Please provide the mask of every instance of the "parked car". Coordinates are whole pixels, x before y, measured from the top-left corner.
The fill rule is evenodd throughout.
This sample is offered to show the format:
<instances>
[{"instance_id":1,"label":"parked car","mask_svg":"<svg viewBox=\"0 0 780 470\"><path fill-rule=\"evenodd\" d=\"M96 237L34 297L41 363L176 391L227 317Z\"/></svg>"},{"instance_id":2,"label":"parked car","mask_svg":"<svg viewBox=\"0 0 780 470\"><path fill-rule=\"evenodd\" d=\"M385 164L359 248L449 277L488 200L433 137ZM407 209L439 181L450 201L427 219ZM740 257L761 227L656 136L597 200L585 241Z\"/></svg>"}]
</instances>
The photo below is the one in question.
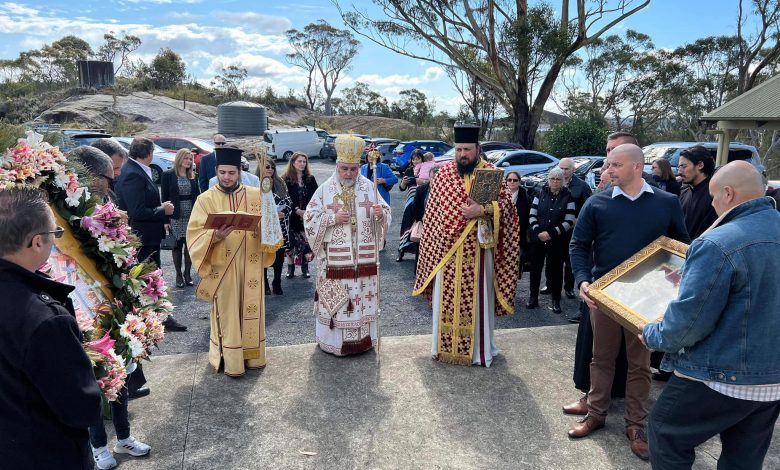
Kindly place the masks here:
<instances>
[{"instance_id":1,"label":"parked car","mask_svg":"<svg viewBox=\"0 0 780 470\"><path fill-rule=\"evenodd\" d=\"M368 138L366 142L367 147L373 144L380 153L381 156L380 161L389 165L392 161L394 155L394 151L400 142L399 140L387 138ZM367 148L361 157L361 162L366 163Z\"/></svg>"},{"instance_id":2,"label":"parked car","mask_svg":"<svg viewBox=\"0 0 780 470\"><path fill-rule=\"evenodd\" d=\"M395 171L402 173L406 170L410 162L411 154L415 149L419 149L424 152L431 152L436 156L440 156L453 148L451 145L442 141L428 140L417 140L413 141L402 142L394 149L395 156L389 166Z\"/></svg>"},{"instance_id":3,"label":"parked car","mask_svg":"<svg viewBox=\"0 0 780 470\"><path fill-rule=\"evenodd\" d=\"M89 145L96 140L104 138L112 138L111 134L107 133L101 129L64 129L53 132L54 138L54 145L58 147L65 155L73 149L82 145Z\"/></svg>"},{"instance_id":4,"label":"parked car","mask_svg":"<svg viewBox=\"0 0 780 470\"><path fill-rule=\"evenodd\" d=\"M155 144L153 154L153 159L150 166L152 172L153 180L156 184L160 184L162 172L172 169L174 164L175 156L175 152L170 152ZM114 137L113 139L123 146L128 151L133 138L134 137Z\"/></svg>"},{"instance_id":5,"label":"parked car","mask_svg":"<svg viewBox=\"0 0 780 470\"><path fill-rule=\"evenodd\" d=\"M494 161L495 166L507 173L511 171L517 171L521 177L533 172L548 170L559 163L559 159L546 153L530 150L510 150L512 151L500 150L486 153L488 159ZM494 155L499 153L500 156Z\"/></svg>"},{"instance_id":6,"label":"parked car","mask_svg":"<svg viewBox=\"0 0 780 470\"><path fill-rule=\"evenodd\" d=\"M156 144L168 151L176 152L182 148L197 149L197 151L194 155L196 170L199 168L201 158L206 155L214 151L213 143L202 139L196 138L172 136L156 136L151 138Z\"/></svg>"},{"instance_id":7,"label":"parked car","mask_svg":"<svg viewBox=\"0 0 780 470\"><path fill-rule=\"evenodd\" d=\"M642 149L645 157L645 163L644 172L651 173L652 167L652 162L660 158L668 160L672 168L674 174L677 174L677 169L681 152L686 149L695 146L702 146L709 150L714 160L717 154L718 142L659 142L647 146ZM733 142L729 144L729 154L726 162L738 160L742 160L750 162L761 174L765 175L765 168L762 163L757 150L754 146Z\"/></svg>"},{"instance_id":8,"label":"parked car","mask_svg":"<svg viewBox=\"0 0 780 470\"><path fill-rule=\"evenodd\" d=\"M518 150L524 149L524 147L520 144L506 142L492 141L487 141L480 144L483 153L498 150L509 150L513 149ZM453 160L455 155L455 146L442 155L434 157L437 165Z\"/></svg>"},{"instance_id":9,"label":"parked car","mask_svg":"<svg viewBox=\"0 0 780 470\"><path fill-rule=\"evenodd\" d=\"M371 138L367 135L357 134L331 134L326 139L320 152L320 158L328 158L333 161L336 161L337 153L335 147L335 139L340 136L351 135L362 138L367 141Z\"/></svg>"},{"instance_id":10,"label":"parked car","mask_svg":"<svg viewBox=\"0 0 780 470\"><path fill-rule=\"evenodd\" d=\"M521 144L508 142L496 141L487 141L479 143L483 153L496 150L507 150L512 149L521 150L525 149Z\"/></svg>"},{"instance_id":11,"label":"parked car","mask_svg":"<svg viewBox=\"0 0 780 470\"><path fill-rule=\"evenodd\" d=\"M574 176L586 182L587 175L595 168L601 168L605 159L603 156L578 156L572 158L575 167ZM547 181L547 177L550 169L534 172L521 177L521 184L526 188L533 188L543 184Z\"/></svg>"}]
</instances>

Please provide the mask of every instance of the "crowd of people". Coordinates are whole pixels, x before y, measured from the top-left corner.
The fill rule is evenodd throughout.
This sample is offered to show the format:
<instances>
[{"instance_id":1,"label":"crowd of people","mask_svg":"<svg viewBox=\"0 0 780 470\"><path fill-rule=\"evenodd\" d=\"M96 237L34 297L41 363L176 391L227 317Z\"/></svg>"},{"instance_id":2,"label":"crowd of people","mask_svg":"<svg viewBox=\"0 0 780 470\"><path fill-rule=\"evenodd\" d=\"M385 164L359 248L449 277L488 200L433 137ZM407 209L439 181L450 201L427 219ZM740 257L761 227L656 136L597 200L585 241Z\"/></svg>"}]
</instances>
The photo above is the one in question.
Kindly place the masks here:
<instances>
[{"instance_id":1,"label":"crowd of people","mask_svg":"<svg viewBox=\"0 0 780 470\"><path fill-rule=\"evenodd\" d=\"M178 150L172 169L163 173L159 190L151 176L152 141L136 137L127 152L110 139L75 149L69 157L81 162L93 177L91 191L126 211L128 224L140 237L139 260L148 258L160 265L163 239L170 238L176 288L194 287L196 297L211 304L208 363L232 378L266 366L265 295L282 295L283 265L287 260L287 278L311 276L308 266L316 260L314 278L315 339L321 350L339 357L379 348L380 252L385 246L391 221L390 198L394 186L406 193L396 260L415 254L415 282L412 295L425 295L432 307L431 357L445 363L489 367L499 352L494 333L496 316L515 314L518 283L526 265L530 265L527 310L539 308L539 294L550 294L552 313L562 314L562 296L582 299L571 320L578 323L573 380L582 397L562 409L567 414L583 416L567 432L572 440L586 437L605 426L612 397L625 397L625 427L631 452L659 468L690 467L696 446L715 434L721 434L724 467L760 468L780 409L780 376L770 334L780 297L776 288L780 263L780 217L771 199L764 198L762 178L748 162L733 162L716 171L711 153L698 145L682 152L676 177L665 159L653 162L651 175L644 172L644 157L635 137L622 131L608 136L601 181L595 191L574 175L574 161L565 157L538 188L523 188L519 172L507 172L494 200L477 202L469 195L478 170L494 168L481 155L478 126L455 126L455 160L436 166L433 155L415 151L401 180L381 162L361 164L365 141L355 136L336 138L337 160L333 174L319 186L303 153L295 152L280 175L275 162L258 152L255 175L241 170L242 150L228 146L224 135L214 134L215 152L203 157L196 176L193 151ZM72 289L37 274L57 234L51 211L38 193L27 190L0 190L0 288L17 302L11 310L25 311L31 320L13 327L27 335L4 338L0 346L0 382L11 401L29 393L28 410L4 406L3 425L24 421L52 448L62 448L71 468L116 467L100 414L100 396L66 296ZM635 335L600 310L589 294L589 285L662 235L691 244L678 295L660 322L645 325L641 334ZM152 447L131 437L127 401L150 394L140 365L133 365L119 399L109 407L117 439L112 451L136 456L147 455ZM670 381L652 411L648 410L652 367ZM61 348L60 363L50 361L35 340ZM170 315L165 323L169 332L187 329ZM30 367L41 372L40 376L19 375ZM4 315L2 320L20 323L19 317Z\"/></svg>"}]
</instances>

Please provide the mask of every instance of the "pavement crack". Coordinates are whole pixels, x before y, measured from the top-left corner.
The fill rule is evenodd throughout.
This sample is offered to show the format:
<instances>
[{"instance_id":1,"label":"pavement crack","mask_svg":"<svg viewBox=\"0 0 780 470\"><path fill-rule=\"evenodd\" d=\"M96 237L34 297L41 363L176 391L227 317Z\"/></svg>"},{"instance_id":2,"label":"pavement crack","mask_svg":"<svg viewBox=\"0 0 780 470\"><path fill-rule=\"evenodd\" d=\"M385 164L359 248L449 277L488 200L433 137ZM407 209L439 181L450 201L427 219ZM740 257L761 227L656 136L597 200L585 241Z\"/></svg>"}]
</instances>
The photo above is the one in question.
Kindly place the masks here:
<instances>
[{"instance_id":1,"label":"pavement crack","mask_svg":"<svg viewBox=\"0 0 780 470\"><path fill-rule=\"evenodd\" d=\"M183 447L182 452L181 469L184 470L186 457L186 452L188 440L190 420L192 412L194 396L194 392L196 376L198 370L197 365L199 363L198 359L201 353L195 353L195 360L193 366L192 380L190 394L190 398L187 411L187 419L185 427L185 433Z\"/></svg>"}]
</instances>

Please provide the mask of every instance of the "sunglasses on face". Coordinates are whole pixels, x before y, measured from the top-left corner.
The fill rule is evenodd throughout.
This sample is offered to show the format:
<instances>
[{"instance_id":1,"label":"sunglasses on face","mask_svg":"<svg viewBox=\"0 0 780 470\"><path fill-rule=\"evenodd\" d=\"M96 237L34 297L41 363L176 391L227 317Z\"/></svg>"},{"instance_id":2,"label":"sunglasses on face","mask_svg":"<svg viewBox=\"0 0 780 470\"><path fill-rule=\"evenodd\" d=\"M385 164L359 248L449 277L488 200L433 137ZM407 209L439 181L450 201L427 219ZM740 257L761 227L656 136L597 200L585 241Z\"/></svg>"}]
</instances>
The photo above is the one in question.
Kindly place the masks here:
<instances>
[{"instance_id":1,"label":"sunglasses on face","mask_svg":"<svg viewBox=\"0 0 780 470\"><path fill-rule=\"evenodd\" d=\"M59 226L57 226L54 230L39 232L33 235L33 237L37 235L53 234L55 238L59 239L60 238L64 235L64 228ZM28 244L28 248L32 247L32 238Z\"/></svg>"},{"instance_id":2,"label":"sunglasses on face","mask_svg":"<svg viewBox=\"0 0 780 470\"><path fill-rule=\"evenodd\" d=\"M221 146L226 145L226 142L215 142L214 144L217 146Z\"/></svg>"},{"instance_id":3,"label":"sunglasses on face","mask_svg":"<svg viewBox=\"0 0 780 470\"><path fill-rule=\"evenodd\" d=\"M518 182L519 180L515 178L507 178L506 181L509 182Z\"/></svg>"}]
</instances>

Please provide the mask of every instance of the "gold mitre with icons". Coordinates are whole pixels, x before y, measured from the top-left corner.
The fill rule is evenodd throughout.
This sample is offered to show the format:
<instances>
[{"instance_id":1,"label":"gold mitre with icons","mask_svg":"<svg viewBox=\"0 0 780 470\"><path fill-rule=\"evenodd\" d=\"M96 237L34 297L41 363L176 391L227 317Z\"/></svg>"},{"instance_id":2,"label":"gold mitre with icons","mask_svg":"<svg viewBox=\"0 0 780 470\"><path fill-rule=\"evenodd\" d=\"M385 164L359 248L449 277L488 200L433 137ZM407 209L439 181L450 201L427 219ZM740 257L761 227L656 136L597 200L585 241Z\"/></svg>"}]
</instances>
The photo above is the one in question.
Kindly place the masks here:
<instances>
[{"instance_id":1,"label":"gold mitre with icons","mask_svg":"<svg viewBox=\"0 0 780 470\"><path fill-rule=\"evenodd\" d=\"M365 147L365 141L361 138L351 134L337 137L334 144L336 149L337 157L336 161L341 163L352 164L360 164L363 151Z\"/></svg>"}]
</instances>

